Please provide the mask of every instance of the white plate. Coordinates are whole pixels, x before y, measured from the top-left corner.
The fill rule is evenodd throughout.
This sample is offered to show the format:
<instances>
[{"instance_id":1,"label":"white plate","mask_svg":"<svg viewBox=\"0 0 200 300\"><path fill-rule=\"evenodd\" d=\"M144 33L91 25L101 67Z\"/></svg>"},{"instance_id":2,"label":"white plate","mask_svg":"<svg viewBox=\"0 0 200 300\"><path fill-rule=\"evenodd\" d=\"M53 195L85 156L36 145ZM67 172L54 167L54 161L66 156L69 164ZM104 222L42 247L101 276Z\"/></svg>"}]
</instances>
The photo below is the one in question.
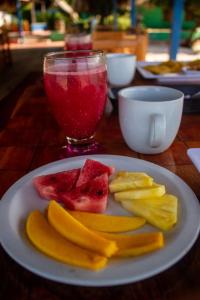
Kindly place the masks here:
<instances>
[{"instance_id":1,"label":"white plate","mask_svg":"<svg viewBox=\"0 0 200 300\"><path fill-rule=\"evenodd\" d=\"M160 81L182 81L184 80L189 81L200 80L200 72L196 72L190 73L192 72L175 73L161 74L155 74L143 68L146 66L160 64L160 62L137 62L137 69L140 74L141 74L143 78L148 79L156 79Z\"/></svg>"},{"instance_id":2,"label":"white plate","mask_svg":"<svg viewBox=\"0 0 200 300\"><path fill-rule=\"evenodd\" d=\"M200 206L198 200L192 191L179 177L162 167L143 160L123 156L103 155L91 155L61 160L44 166L35 170L23 177L12 186L6 193L0 203L0 240L4 249L14 260L27 269L43 277L60 282L77 285L90 286L107 286L123 284L138 281L150 277L163 271L173 265L178 261L187 253L194 243L197 238L200 227ZM56 261L44 255L35 249L28 240L25 233L25 221L29 212L35 209L43 210L48 205L48 201L40 199L32 184L32 180L35 176L81 167L87 157L98 160L106 164L115 166L117 170L143 171L154 177L155 181L165 184L168 193L172 193L179 198L179 211L178 222L174 229L165 234L166 245L163 249L141 256L133 258L117 259L111 260L106 268L98 272L83 269L67 265ZM109 199L108 214L129 214L116 203ZM140 231L148 231L157 230L149 225L145 225Z\"/></svg>"}]
</instances>

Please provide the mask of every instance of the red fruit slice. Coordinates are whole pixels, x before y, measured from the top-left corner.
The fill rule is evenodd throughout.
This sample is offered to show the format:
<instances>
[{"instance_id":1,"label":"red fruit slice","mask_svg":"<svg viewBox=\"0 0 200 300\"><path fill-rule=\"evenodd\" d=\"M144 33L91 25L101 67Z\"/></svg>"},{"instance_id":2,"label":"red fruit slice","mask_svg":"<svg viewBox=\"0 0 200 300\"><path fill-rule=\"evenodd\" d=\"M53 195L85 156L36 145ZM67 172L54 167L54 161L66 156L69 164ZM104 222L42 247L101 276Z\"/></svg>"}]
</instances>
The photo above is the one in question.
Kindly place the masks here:
<instances>
[{"instance_id":1,"label":"red fruit slice","mask_svg":"<svg viewBox=\"0 0 200 300\"><path fill-rule=\"evenodd\" d=\"M61 200L65 205L68 208L72 210L86 211L91 212L101 213L105 211L107 205L108 195L108 174L104 173L88 182L88 183L76 188L67 193L59 195Z\"/></svg>"},{"instance_id":2,"label":"red fruit slice","mask_svg":"<svg viewBox=\"0 0 200 300\"><path fill-rule=\"evenodd\" d=\"M80 187L80 186L85 184L96 177L106 173L108 174L108 176L114 173L115 169L114 167L111 167L103 164L97 161L89 159L88 158L85 162L85 163L81 170L80 175L77 181L76 186L76 187Z\"/></svg>"},{"instance_id":3,"label":"red fruit slice","mask_svg":"<svg viewBox=\"0 0 200 300\"><path fill-rule=\"evenodd\" d=\"M80 169L72 169L74 170L65 171L52 174L44 175L36 177L33 179L33 183L40 196L48 200L55 199L53 200L61 201L59 195L60 193L63 194L68 192L72 190L72 189L75 185L80 173Z\"/></svg>"}]
</instances>

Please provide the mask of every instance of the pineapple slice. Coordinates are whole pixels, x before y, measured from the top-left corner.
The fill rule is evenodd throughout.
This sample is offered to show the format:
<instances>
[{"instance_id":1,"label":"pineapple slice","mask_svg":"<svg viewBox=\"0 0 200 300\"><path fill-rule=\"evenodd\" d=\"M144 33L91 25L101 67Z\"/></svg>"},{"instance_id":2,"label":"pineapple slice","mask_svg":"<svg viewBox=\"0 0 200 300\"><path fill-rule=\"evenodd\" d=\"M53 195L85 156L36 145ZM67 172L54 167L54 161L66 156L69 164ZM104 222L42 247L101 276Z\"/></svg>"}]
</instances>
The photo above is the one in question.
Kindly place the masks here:
<instances>
[{"instance_id":1,"label":"pineapple slice","mask_svg":"<svg viewBox=\"0 0 200 300\"><path fill-rule=\"evenodd\" d=\"M124 190L128 190L132 188L140 187L144 187L151 186L153 182L153 178L152 178L145 173L139 172L133 172L121 171L119 172L118 172L115 178L110 182L109 187L111 193L122 191Z\"/></svg>"},{"instance_id":2,"label":"pineapple slice","mask_svg":"<svg viewBox=\"0 0 200 300\"><path fill-rule=\"evenodd\" d=\"M164 196L160 197L142 199L128 200L121 201L122 206L129 211L133 212L134 213L139 216L146 218L147 222L163 230L168 230L172 228L176 223L177 221L178 199L174 195L166 194Z\"/></svg>"},{"instance_id":3,"label":"pineapple slice","mask_svg":"<svg viewBox=\"0 0 200 300\"><path fill-rule=\"evenodd\" d=\"M153 183L152 186L149 187L135 188L124 191L114 193L114 199L117 201L129 200L138 199L151 198L156 197L160 197L164 195L165 193L165 187L166 186L155 183Z\"/></svg>"}]
</instances>

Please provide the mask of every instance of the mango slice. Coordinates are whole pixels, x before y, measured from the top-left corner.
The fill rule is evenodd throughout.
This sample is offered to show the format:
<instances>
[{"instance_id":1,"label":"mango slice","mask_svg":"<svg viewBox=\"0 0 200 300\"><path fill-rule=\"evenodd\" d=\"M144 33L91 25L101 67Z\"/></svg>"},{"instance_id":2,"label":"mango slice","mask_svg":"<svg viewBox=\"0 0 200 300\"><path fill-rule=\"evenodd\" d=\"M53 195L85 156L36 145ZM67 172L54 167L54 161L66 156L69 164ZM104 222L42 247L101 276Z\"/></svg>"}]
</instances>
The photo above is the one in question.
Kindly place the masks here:
<instances>
[{"instance_id":1,"label":"mango slice","mask_svg":"<svg viewBox=\"0 0 200 300\"><path fill-rule=\"evenodd\" d=\"M63 236L72 242L79 246L95 252L101 255L108 257L112 256L117 250L116 242L110 241L104 238L86 227L77 220L55 201L50 201L48 208L48 220L51 225Z\"/></svg>"},{"instance_id":2,"label":"mango slice","mask_svg":"<svg viewBox=\"0 0 200 300\"><path fill-rule=\"evenodd\" d=\"M152 232L148 233L141 233L130 235L121 235L106 233L101 233L102 236L109 239L115 240L119 249L114 255L120 257L125 256L123 257L130 256L136 256L160 249L164 246L164 237L162 232Z\"/></svg>"},{"instance_id":3,"label":"mango slice","mask_svg":"<svg viewBox=\"0 0 200 300\"><path fill-rule=\"evenodd\" d=\"M74 211L67 211L75 218L87 227L88 227L93 230L107 232L123 232L133 230L138 228L144 225L146 221L144 218L138 217L118 216L110 215L106 215L93 213Z\"/></svg>"},{"instance_id":4,"label":"mango slice","mask_svg":"<svg viewBox=\"0 0 200 300\"><path fill-rule=\"evenodd\" d=\"M127 190L134 188L141 187L145 187L152 186L153 180L153 178L152 178L145 173L139 172L135 172L121 171L117 173L115 178L109 183L109 189L111 193Z\"/></svg>"},{"instance_id":5,"label":"mango slice","mask_svg":"<svg viewBox=\"0 0 200 300\"><path fill-rule=\"evenodd\" d=\"M149 198L156 197L160 197L164 195L165 193L165 187L166 186L155 183L153 183L151 187L136 188L120 192L118 192L114 193L114 199L117 201L129 200L138 199Z\"/></svg>"},{"instance_id":6,"label":"mango slice","mask_svg":"<svg viewBox=\"0 0 200 300\"><path fill-rule=\"evenodd\" d=\"M163 230L168 230L172 228L176 223L177 222L178 206L178 199L174 195L166 194L161 197L153 198L142 199L128 200L121 201L122 206L129 211L130 211L136 214L136 215L144 217L151 224Z\"/></svg>"},{"instance_id":7,"label":"mango slice","mask_svg":"<svg viewBox=\"0 0 200 300\"><path fill-rule=\"evenodd\" d=\"M26 231L29 238L34 245L38 249L45 254L59 261L73 265L86 268L93 270L98 270L106 266L107 262L107 258L103 257L84 249L77 246L73 244L60 235L53 227L49 225L44 216L38 211L33 211L28 217L26 224Z\"/></svg>"}]
</instances>

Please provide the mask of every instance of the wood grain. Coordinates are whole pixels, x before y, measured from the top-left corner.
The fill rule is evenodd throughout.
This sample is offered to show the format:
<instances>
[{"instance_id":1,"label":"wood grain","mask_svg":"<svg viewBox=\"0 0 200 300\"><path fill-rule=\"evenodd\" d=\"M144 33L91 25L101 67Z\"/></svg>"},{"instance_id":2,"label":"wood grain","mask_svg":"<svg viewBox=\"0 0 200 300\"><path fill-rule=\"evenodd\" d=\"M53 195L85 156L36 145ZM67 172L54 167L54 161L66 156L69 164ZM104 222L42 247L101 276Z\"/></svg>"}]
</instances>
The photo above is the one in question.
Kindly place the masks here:
<instances>
[{"instance_id":1,"label":"wood grain","mask_svg":"<svg viewBox=\"0 0 200 300\"><path fill-rule=\"evenodd\" d=\"M101 288L78 287L57 283L37 276L23 268L13 261L1 247L0 252L0 299L31 300L36 300L40 299L47 300L74 299L91 300L110 299L125 300L200 300L200 237L185 257L172 267L158 275L140 282L120 286ZM64 135L54 120L47 106L41 78L37 76L34 80L27 81L24 87L15 100L10 99L11 105L7 105L7 112L0 135L0 191L1 195L18 179L32 169L60 158L59 148L64 144ZM143 155L130 150L123 140L119 127L117 111L103 118L96 135L97 140L103 144L103 153L136 157L150 161L167 168L182 178L200 198L200 176L188 157L186 152L189 147L200 147L200 115L184 115L178 135L174 142L169 149L158 155ZM136 78L135 84L142 84L142 80Z\"/></svg>"}]
</instances>

